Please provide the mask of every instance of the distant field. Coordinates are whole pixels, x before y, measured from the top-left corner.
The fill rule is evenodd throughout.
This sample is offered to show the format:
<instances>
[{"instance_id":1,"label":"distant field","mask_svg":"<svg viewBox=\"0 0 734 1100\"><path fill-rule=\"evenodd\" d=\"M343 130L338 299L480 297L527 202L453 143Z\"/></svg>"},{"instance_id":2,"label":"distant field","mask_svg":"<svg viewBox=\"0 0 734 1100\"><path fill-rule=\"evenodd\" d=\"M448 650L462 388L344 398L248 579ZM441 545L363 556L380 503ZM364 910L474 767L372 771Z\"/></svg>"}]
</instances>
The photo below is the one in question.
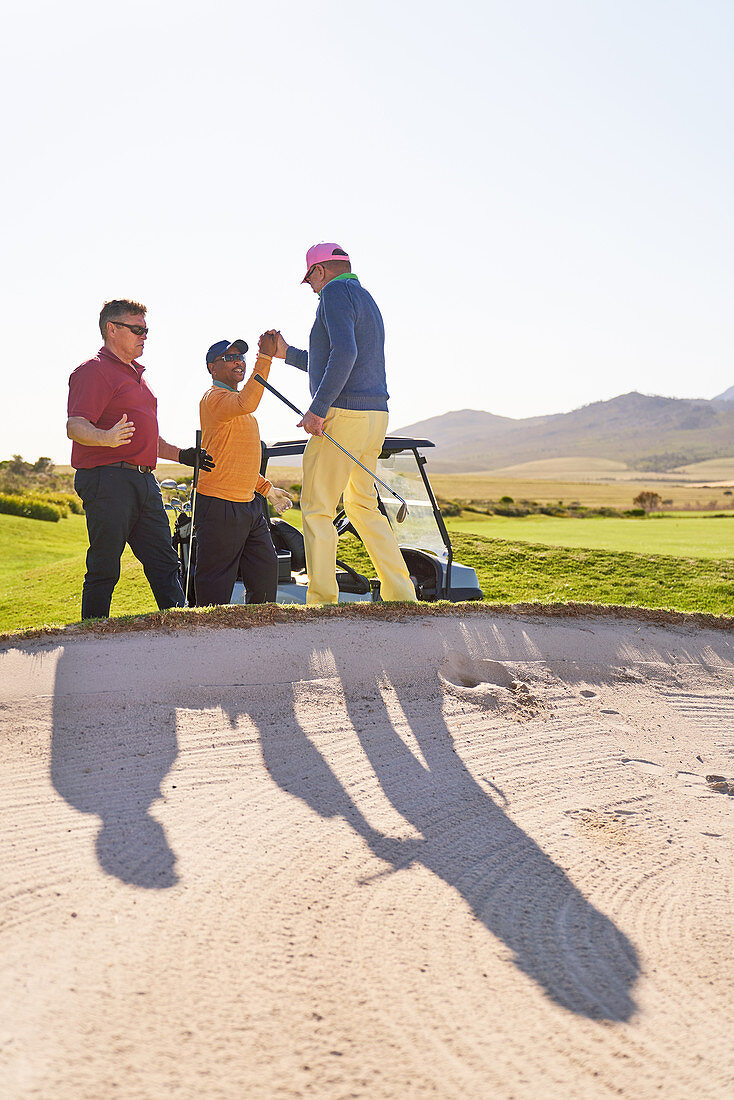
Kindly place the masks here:
<instances>
[{"instance_id":1,"label":"distant field","mask_svg":"<svg viewBox=\"0 0 734 1100\"><path fill-rule=\"evenodd\" d=\"M448 518L446 522L450 533L459 532L492 538L573 548L581 548L717 560L734 559L734 514L724 517L681 515L662 515L645 518L563 518L535 515L517 518L496 516L485 517L465 514L460 518Z\"/></svg>"},{"instance_id":2,"label":"distant field","mask_svg":"<svg viewBox=\"0 0 734 1100\"><path fill-rule=\"evenodd\" d=\"M515 501L530 500L540 503L578 502L589 507L607 506L625 509L632 507L634 498L640 491L648 489L658 492L663 500L672 501L670 508L698 511L734 509L734 489L731 496L725 496L726 486L707 488L679 483L661 483L650 480L634 482L616 481L604 482L561 480L539 480L502 478L492 474L477 473L463 474L434 474L428 466L430 480L436 493L441 499L471 502L497 501L504 495L511 496ZM274 466L268 468L268 475L271 480L286 487L301 482L301 468Z\"/></svg>"},{"instance_id":3,"label":"distant field","mask_svg":"<svg viewBox=\"0 0 734 1100\"><path fill-rule=\"evenodd\" d=\"M673 501L668 507L700 511L706 509L722 510L734 507L734 494L725 496L725 487L708 489L680 483L661 483L650 480L635 482L614 481L604 482L561 480L538 480L503 478L487 473L451 474L434 474L428 465L428 473L435 492L441 499L468 502L498 501L504 494L516 501L528 500L540 503L577 502L590 507L606 506L624 509L632 508L634 498L641 490L652 490L658 493L664 501Z\"/></svg>"},{"instance_id":4,"label":"distant field","mask_svg":"<svg viewBox=\"0 0 734 1100\"><path fill-rule=\"evenodd\" d=\"M492 477L528 480L547 479L573 481L582 481L591 478L614 478L634 475L623 462L587 456L574 456L562 458L556 458L530 461L487 471Z\"/></svg>"},{"instance_id":5,"label":"distant field","mask_svg":"<svg viewBox=\"0 0 734 1100\"><path fill-rule=\"evenodd\" d=\"M687 478L702 481L729 481L734 483L734 458L727 458L723 459L714 459L679 467L675 472L683 475Z\"/></svg>"},{"instance_id":6,"label":"distant field","mask_svg":"<svg viewBox=\"0 0 734 1100\"><path fill-rule=\"evenodd\" d=\"M734 486L734 458L714 459L682 466L670 471L657 473L630 469L625 463L612 460L587 456L571 456L563 458L541 459L485 471L492 478L526 481L548 480L572 482L585 482L596 480L631 482L651 481L661 485L678 481L699 482L731 482Z\"/></svg>"}]
</instances>

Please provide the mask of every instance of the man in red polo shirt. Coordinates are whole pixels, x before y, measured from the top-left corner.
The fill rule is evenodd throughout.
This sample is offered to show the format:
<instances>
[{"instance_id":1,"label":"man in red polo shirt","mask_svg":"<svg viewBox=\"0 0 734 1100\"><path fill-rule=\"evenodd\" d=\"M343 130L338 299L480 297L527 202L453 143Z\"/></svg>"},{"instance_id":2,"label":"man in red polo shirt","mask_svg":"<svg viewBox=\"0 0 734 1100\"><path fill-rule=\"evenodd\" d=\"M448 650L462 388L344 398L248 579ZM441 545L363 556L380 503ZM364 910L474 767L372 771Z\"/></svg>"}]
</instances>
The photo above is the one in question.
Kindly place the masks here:
<instances>
[{"instance_id":1,"label":"man in red polo shirt","mask_svg":"<svg viewBox=\"0 0 734 1100\"><path fill-rule=\"evenodd\" d=\"M67 434L73 442L71 464L76 469L75 488L84 503L89 539L82 595L82 619L108 617L113 590L119 578L121 555L127 542L141 563L159 608L183 606L185 599L178 575L178 559L172 545L170 527L156 478L152 475L158 458L194 466L197 448L179 449L159 437L156 399L143 377L144 367L136 361L143 350L148 330L145 321L146 307L129 299L105 302L99 320L104 345L94 357L78 366L69 379ZM215 463L202 448L199 459L202 469L212 469Z\"/></svg>"}]
</instances>

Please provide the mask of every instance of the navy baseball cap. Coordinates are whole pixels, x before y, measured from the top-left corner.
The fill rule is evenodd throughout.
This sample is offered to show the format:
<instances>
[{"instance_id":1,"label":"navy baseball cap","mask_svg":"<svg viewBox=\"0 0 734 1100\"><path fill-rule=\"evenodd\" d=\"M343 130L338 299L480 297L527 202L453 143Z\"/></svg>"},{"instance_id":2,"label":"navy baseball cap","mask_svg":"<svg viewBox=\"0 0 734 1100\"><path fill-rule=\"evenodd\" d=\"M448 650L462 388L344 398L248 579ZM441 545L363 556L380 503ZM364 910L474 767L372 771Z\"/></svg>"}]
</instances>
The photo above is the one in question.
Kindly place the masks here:
<instances>
[{"instance_id":1,"label":"navy baseball cap","mask_svg":"<svg viewBox=\"0 0 734 1100\"><path fill-rule=\"evenodd\" d=\"M239 339L234 341L224 340L216 341L208 350L206 354L206 364L208 366L218 357L224 353L231 347L244 354L249 350L248 345L244 340Z\"/></svg>"}]
</instances>

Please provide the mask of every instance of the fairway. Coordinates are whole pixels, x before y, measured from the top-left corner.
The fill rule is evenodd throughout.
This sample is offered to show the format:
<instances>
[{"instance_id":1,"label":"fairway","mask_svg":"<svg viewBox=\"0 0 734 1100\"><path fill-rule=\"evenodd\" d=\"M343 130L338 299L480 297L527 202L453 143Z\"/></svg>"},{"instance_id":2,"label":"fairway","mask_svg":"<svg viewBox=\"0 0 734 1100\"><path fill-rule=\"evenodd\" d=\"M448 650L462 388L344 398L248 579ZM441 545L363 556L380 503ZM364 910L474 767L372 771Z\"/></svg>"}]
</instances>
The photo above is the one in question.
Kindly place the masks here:
<instances>
[{"instance_id":1,"label":"fairway","mask_svg":"<svg viewBox=\"0 0 734 1100\"><path fill-rule=\"evenodd\" d=\"M85 516L72 515L56 524L0 514L0 630L28 629L44 624L60 624L78 621L87 547ZM128 547L123 554L121 565L121 578L113 595L111 615L143 613L156 610L156 605L141 567Z\"/></svg>"},{"instance_id":2,"label":"fairway","mask_svg":"<svg viewBox=\"0 0 734 1100\"><path fill-rule=\"evenodd\" d=\"M573 548L581 548L718 560L726 560L734 556L734 515L718 518L710 516L668 515L625 519L596 517L579 519L532 515L524 517L480 516L465 513L462 517L446 519L448 531L481 535L485 537Z\"/></svg>"}]
</instances>

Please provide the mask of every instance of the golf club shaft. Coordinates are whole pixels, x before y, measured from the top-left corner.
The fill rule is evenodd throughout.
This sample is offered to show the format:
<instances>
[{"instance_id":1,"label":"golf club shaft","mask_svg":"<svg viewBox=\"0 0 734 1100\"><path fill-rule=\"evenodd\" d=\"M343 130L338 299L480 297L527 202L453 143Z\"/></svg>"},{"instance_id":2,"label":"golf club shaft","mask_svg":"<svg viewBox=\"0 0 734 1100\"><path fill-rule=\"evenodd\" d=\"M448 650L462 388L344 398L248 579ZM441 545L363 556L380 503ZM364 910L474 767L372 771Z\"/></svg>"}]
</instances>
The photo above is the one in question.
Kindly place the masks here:
<instances>
[{"instance_id":1,"label":"golf club shaft","mask_svg":"<svg viewBox=\"0 0 734 1100\"><path fill-rule=\"evenodd\" d=\"M197 429L195 437L196 452L195 456L194 473L192 481L192 500L190 527L189 548L186 577L185 602L184 606L189 607L189 589L193 551L194 529L194 521L200 460L200 453L202 438L202 431Z\"/></svg>"},{"instance_id":2,"label":"golf club shaft","mask_svg":"<svg viewBox=\"0 0 734 1100\"><path fill-rule=\"evenodd\" d=\"M353 455L340 444L332 437L322 429L322 434L373 478L405 506L407 512L407 504L404 499L374 473L365 466ZM255 380L269 390L295 412L303 418L303 412L298 408L276 389L258 374L254 375Z\"/></svg>"}]
</instances>

